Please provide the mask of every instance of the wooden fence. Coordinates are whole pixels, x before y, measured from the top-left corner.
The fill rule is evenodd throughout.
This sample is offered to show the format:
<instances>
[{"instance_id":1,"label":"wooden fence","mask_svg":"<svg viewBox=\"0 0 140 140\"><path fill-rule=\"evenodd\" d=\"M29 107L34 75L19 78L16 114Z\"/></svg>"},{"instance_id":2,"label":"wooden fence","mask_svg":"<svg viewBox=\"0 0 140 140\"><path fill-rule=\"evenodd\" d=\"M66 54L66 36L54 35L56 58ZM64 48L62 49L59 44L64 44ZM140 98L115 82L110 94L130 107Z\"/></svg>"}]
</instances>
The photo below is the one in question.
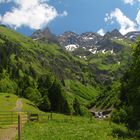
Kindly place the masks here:
<instances>
[{"instance_id":1,"label":"wooden fence","mask_svg":"<svg viewBox=\"0 0 140 140\"><path fill-rule=\"evenodd\" d=\"M23 127L25 123L27 123L31 121L37 121L41 123L43 123L47 121L48 120L52 119L52 113L49 114L51 115L41 114L35 114L27 112L22 112L6 111L0 111L0 129L11 128L16 128L18 131L18 140L21 140L22 128Z\"/></svg>"},{"instance_id":2,"label":"wooden fence","mask_svg":"<svg viewBox=\"0 0 140 140\"><path fill-rule=\"evenodd\" d=\"M21 112L7 111L0 111L0 127L9 127L7 128L12 127L17 127L18 123L18 115L20 115L21 119L21 124L25 124L28 120L28 112Z\"/></svg>"},{"instance_id":3,"label":"wooden fence","mask_svg":"<svg viewBox=\"0 0 140 140\"><path fill-rule=\"evenodd\" d=\"M27 122L28 122L28 118L29 118L28 112L22 112L6 111L0 111L0 129L12 128L16 128L18 131L18 139L21 140L21 129L23 125Z\"/></svg>"}]
</instances>

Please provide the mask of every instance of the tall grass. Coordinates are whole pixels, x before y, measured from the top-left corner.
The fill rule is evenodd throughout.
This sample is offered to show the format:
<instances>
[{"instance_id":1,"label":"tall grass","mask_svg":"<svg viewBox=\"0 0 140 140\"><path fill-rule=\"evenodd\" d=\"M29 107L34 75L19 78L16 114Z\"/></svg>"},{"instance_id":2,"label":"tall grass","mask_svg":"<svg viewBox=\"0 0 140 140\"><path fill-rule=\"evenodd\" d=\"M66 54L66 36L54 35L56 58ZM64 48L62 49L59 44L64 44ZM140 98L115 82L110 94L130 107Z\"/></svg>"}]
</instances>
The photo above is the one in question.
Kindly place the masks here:
<instances>
[{"instance_id":1,"label":"tall grass","mask_svg":"<svg viewBox=\"0 0 140 140\"><path fill-rule=\"evenodd\" d=\"M22 140L136 140L135 138L131 138L127 135L127 130L124 126L120 126L112 123L111 125L108 121L99 120L91 119L83 117L73 117L72 120L69 116L59 115L54 115L53 118L53 120L44 122L44 123L33 122L28 124L24 127L22 136L23 136ZM122 134L120 137L119 133L122 132ZM120 131L115 131L118 130Z\"/></svg>"}]
</instances>

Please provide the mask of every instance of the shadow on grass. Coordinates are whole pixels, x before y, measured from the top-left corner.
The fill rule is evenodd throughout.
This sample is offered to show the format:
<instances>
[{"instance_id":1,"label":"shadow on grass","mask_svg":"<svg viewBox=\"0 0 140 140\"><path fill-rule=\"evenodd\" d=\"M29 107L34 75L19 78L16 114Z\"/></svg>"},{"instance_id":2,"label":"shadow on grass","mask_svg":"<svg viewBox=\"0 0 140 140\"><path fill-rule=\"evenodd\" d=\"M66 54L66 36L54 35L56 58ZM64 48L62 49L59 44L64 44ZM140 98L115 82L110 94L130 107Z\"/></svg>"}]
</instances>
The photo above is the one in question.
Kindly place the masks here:
<instances>
[{"instance_id":1,"label":"shadow on grass","mask_svg":"<svg viewBox=\"0 0 140 140\"><path fill-rule=\"evenodd\" d=\"M115 138L119 138L123 139L121 138L126 139L124 138L135 140L140 140L140 136L138 132L136 130L135 132L131 131L130 132L125 130L123 130L119 128L114 128L116 129L113 129L112 134Z\"/></svg>"},{"instance_id":2,"label":"shadow on grass","mask_svg":"<svg viewBox=\"0 0 140 140\"><path fill-rule=\"evenodd\" d=\"M121 128L114 128L112 132L112 135L115 137L120 138L118 137L123 138L134 138L132 136L128 131L120 129Z\"/></svg>"},{"instance_id":3,"label":"shadow on grass","mask_svg":"<svg viewBox=\"0 0 140 140\"><path fill-rule=\"evenodd\" d=\"M30 103L25 103L28 105L36 108L36 106L34 104Z\"/></svg>"}]
</instances>

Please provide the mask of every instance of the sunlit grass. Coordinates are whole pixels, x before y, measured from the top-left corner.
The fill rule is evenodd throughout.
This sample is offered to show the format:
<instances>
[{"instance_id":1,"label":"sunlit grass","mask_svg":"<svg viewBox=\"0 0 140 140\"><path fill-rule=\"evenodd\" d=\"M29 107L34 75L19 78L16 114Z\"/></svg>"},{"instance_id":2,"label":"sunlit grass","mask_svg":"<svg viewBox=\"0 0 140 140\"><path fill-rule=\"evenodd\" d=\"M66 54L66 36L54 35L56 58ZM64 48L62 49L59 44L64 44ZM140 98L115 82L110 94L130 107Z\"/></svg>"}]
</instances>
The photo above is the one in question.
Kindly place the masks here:
<instances>
[{"instance_id":1,"label":"sunlit grass","mask_svg":"<svg viewBox=\"0 0 140 140\"><path fill-rule=\"evenodd\" d=\"M134 138L130 138L126 136L127 132L127 130L125 127L120 125L121 126L111 123L111 125L108 121L98 120L82 117L73 117L72 120L70 116L59 115L53 114L53 119L49 121L47 120L43 123L34 122L32 123L26 124L23 131L23 140L47 140L45 139L54 140L129 140L127 139L135 140ZM120 130L125 135L119 137L116 131L113 130Z\"/></svg>"},{"instance_id":2,"label":"sunlit grass","mask_svg":"<svg viewBox=\"0 0 140 140\"><path fill-rule=\"evenodd\" d=\"M16 102L18 98L16 95L7 93L0 93L0 111L13 111L11 110L15 107L16 103Z\"/></svg>"}]
</instances>

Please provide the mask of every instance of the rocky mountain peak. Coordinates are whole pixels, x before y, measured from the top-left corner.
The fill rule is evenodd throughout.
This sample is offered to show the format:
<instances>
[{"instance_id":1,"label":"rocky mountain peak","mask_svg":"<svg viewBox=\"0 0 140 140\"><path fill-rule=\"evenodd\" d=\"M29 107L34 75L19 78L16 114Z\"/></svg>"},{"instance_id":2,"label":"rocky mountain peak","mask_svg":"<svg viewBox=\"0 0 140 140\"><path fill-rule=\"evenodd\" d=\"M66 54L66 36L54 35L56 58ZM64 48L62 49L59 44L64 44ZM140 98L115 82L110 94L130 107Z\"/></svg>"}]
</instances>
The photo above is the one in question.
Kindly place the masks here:
<instances>
[{"instance_id":1,"label":"rocky mountain peak","mask_svg":"<svg viewBox=\"0 0 140 140\"><path fill-rule=\"evenodd\" d=\"M84 32L86 33L82 33L81 36L82 37L86 39L90 39L89 40L98 38L102 38L102 36L96 33L92 32Z\"/></svg>"},{"instance_id":2,"label":"rocky mountain peak","mask_svg":"<svg viewBox=\"0 0 140 140\"><path fill-rule=\"evenodd\" d=\"M53 34L48 27L46 28L42 31L40 29L35 31L31 36L32 39L37 40L41 40L45 41L50 42L58 43L56 35Z\"/></svg>"},{"instance_id":3,"label":"rocky mountain peak","mask_svg":"<svg viewBox=\"0 0 140 140\"><path fill-rule=\"evenodd\" d=\"M31 36L32 39L37 39L42 37L42 31L39 29L35 31Z\"/></svg>"},{"instance_id":4,"label":"rocky mountain peak","mask_svg":"<svg viewBox=\"0 0 140 140\"><path fill-rule=\"evenodd\" d=\"M48 35L52 34L52 33L48 27L46 27L42 32L43 35L46 36L44 35Z\"/></svg>"},{"instance_id":5,"label":"rocky mountain peak","mask_svg":"<svg viewBox=\"0 0 140 140\"><path fill-rule=\"evenodd\" d=\"M61 35L60 36L72 37L75 36L75 37L80 36L74 32L70 31L66 31L68 32L65 32Z\"/></svg>"},{"instance_id":6,"label":"rocky mountain peak","mask_svg":"<svg viewBox=\"0 0 140 140\"><path fill-rule=\"evenodd\" d=\"M75 44L79 43L78 42L78 39L79 35L73 32L69 31L68 32L64 32L63 34L58 37L58 41L61 46L64 47L68 45Z\"/></svg>"},{"instance_id":7,"label":"rocky mountain peak","mask_svg":"<svg viewBox=\"0 0 140 140\"><path fill-rule=\"evenodd\" d=\"M124 36L118 31L120 30L115 29L109 32L108 32L103 36L93 32L87 32L80 34L76 34L75 32L69 31L65 32L62 34L58 36L56 36L51 32L49 28L45 28L43 31L39 30L33 33L32 38L38 40L50 42L57 43L64 49L68 51L74 52L76 55L77 51L79 55L79 51L84 50L85 52L89 52L93 54L95 54L99 52L104 52L102 53L110 52L111 54L121 51L122 47L121 45L113 43L113 41L111 41L115 39L121 40L128 39L135 40L138 35L140 35L140 32L131 32L127 34ZM86 54L85 55L86 57Z\"/></svg>"},{"instance_id":8,"label":"rocky mountain peak","mask_svg":"<svg viewBox=\"0 0 140 140\"><path fill-rule=\"evenodd\" d=\"M122 38L124 36L116 29L112 30L111 32L107 32L104 36L105 39L112 38Z\"/></svg>"},{"instance_id":9,"label":"rocky mountain peak","mask_svg":"<svg viewBox=\"0 0 140 140\"><path fill-rule=\"evenodd\" d=\"M115 29L111 31L111 32L112 37L123 37L123 35L118 31L120 30Z\"/></svg>"}]
</instances>

